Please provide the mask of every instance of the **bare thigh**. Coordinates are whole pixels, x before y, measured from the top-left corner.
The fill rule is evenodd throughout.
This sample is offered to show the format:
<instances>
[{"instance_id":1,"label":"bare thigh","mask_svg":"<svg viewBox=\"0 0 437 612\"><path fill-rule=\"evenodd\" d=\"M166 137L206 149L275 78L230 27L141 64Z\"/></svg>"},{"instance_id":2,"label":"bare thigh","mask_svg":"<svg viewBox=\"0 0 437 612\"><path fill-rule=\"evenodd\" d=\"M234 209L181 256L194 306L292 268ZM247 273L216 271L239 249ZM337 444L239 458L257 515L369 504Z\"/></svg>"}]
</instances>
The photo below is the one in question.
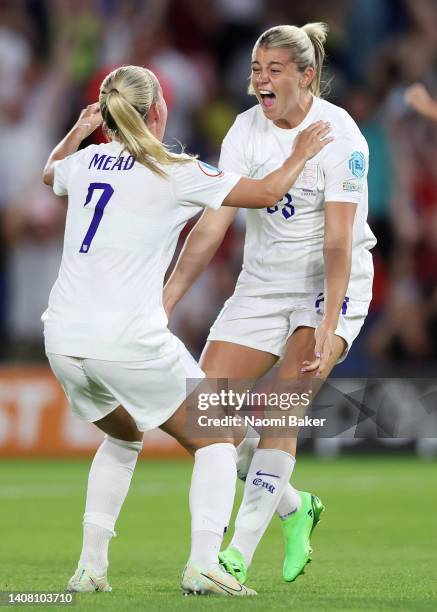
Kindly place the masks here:
<instances>
[{"instance_id":1,"label":"bare thigh","mask_svg":"<svg viewBox=\"0 0 437 612\"><path fill-rule=\"evenodd\" d=\"M290 393L301 393L311 388L311 397L314 398L346 348L346 344L343 338L334 335L333 351L325 370L322 378L315 378L313 372L303 373L301 371L303 361L312 361L314 357L315 345L314 328L306 327L299 327L288 340L285 353L275 378L273 390L277 393L285 392ZM259 448L273 448L285 451L295 456L297 443L298 427L291 427L286 430L286 435L277 435L277 430L264 429L262 433ZM293 414L303 415L305 407L301 406Z\"/></svg>"},{"instance_id":2,"label":"bare thigh","mask_svg":"<svg viewBox=\"0 0 437 612\"><path fill-rule=\"evenodd\" d=\"M247 390L247 380L256 381L267 373L279 359L276 355L235 343L220 341L210 341L206 345L202 353L199 364L209 379L226 379L225 384L229 388L228 380L232 380L230 384L235 392ZM233 427L232 435L237 446L245 436L246 427Z\"/></svg>"},{"instance_id":3,"label":"bare thigh","mask_svg":"<svg viewBox=\"0 0 437 612\"><path fill-rule=\"evenodd\" d=\"M191 434L189 428L188 401L186 401L175 412L160 428L178 441L190 454L194 454L196 450L205 446L216 443L233 443L233 439L232 435L227 435L212 437L201 438ZM139 431L134 420L128 412L121 405L108 415L93 423L102 431L112 437L120 440L129 441L141 441L143 437L143 432Z\"/></svg>"},{"instance_id":4,"label":"bare thigh","mask_svg":"<svg viewBox=\"0 0 437 612\"><path fill-rule=\"evenodd\" d=\"M114 438L126 441L141 441L143 437L143 432L139 431L134 420L124 407L120 405L108 415L94 422L97 427L105 433Z\"/></svg>"},{"instance_id":5,"label":"bare thigh","mask_svg":"<svg viewBox=\"0 0 437 612\"><path fill-rule=\"evenodd\" d=\"M202 392L219 392L223 381L223 388L229 389L228 381L230 378L233 390L237 391L240 378L245 389L247 379L258 379L271 369L277 360L277 356L241 345L222 341L212 341L207 343L201 357L199 364L206 375L206 379L198 388L191 397L186 400L167 422L162 425L161 429L175 438L192 454L199 448L216 443L232 443L236 445L245 437L246 427L236 427L214 428L214 434L209 431L208 436L195 436L190 429L190 425L193 421L193 415L189 412L195 396ZM214 417L225 417L225 410L219 406L214 409Z\"/></svg>"},{"instance_id":6,"label":"bare thigh","mask_svg":"<svg viewBox=\"0 0 437 612\"><path fill-rule=\"evenodd\" d=\"M188 410L189 402L187 399L175 412L160 428L178 441L190 454L194 454L196 450L210 444L219 443L233 443L233 435L201 438L190 433L189 426L189 417ZM121 405L108 415L93 423L102 431L112 437L120 440L129 441L141 441L143 437L143 432L139 431L134 420L128 412Z\"/></svg>"},{"instance_id":7,"label":"bare thigh","mask_svg":"<svg viewBox=\"0 0 437 612\"><path fill-rule=\"evenodd\" d=\"M239 344L222 341L208 341L202 353L199 364L202 369L209 378L225 378L234 379L243 378L256 379L260 378L270 370L279 359L276 355Z\"/></svg>"},{"instance_id":8,"label":"bare thigh","mask_svg":"<svg viewBox=\"0 0 437 612\"><path fill-rule=\"evenodd\" d=\"M194 430L194 422L195 418L190 410L193 401L192 397L187 399L167 421L160 426L160 429L172 436L192 455L199 449L212 444L219 444L227 443L234 444L234 440L232 430L228 429L216 428L213 433L209 432L207 436ZM224 412L218 411L215 416L224 416Z\"/></svg>"}]
</instances>

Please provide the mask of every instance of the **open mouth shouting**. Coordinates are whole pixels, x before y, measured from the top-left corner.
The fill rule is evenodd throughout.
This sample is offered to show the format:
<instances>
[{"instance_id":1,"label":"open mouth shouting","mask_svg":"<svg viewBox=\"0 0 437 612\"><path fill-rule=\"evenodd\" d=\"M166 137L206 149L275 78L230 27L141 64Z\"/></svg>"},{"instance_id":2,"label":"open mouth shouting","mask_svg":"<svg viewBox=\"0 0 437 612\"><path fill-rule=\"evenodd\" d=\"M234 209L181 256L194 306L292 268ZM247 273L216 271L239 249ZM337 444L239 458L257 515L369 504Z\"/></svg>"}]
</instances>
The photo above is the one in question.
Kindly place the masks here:
<instances>
[{"instance_id":1,"label":"open mouth shouting","mask_svg":"<svg viewBox=\"0 0 437 612\"><path fill-rule=\"evenodd\" d=\"M273 109L275 105L276 100L276 96L272 91L265 89L260 89L259 91L259 95L262 107L264 111L269 111Z\"/></svg>"}]
</instances>

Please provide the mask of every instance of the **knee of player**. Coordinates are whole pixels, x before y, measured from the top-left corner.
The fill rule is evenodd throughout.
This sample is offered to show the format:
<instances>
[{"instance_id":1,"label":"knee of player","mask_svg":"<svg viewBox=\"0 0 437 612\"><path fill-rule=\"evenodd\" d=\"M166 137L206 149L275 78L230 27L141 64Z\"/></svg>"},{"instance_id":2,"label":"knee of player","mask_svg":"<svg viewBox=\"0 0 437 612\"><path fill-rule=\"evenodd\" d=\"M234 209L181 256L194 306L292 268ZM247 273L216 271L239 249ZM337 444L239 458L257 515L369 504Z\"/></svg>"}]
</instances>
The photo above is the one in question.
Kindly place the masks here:
<instances>
[{"instance_id":1,"label":"knee of player","mask_svg":"<svg viewBox=\"0 0 437 612\"><path fill-rule=\"evenodd\" d=\"M143 445L142 437L140 440L136 439L132 440L127 440L108 435L105 436L106 441L111 444L115 444L117 446L135 451L139 454L142 451Z\"/></svg>"},{"instance_id":2,"label":"knee of player","mask_svg":"<svg viewBox=\"0 0 437 612\"><path fill-rule=\"evenodd\" d=\"M308 393L311 388L311 377L297 372L293 375L293 374L286 378L279 379L275 382L273 390L279 397L281 394L289 396L295 396L297 401L298 396Z\"/></svg>"},{"instance_id":3,"label":"knee of player","mask_svg":"<svg viewBox=\"0 0 437 612\"><path fill-rule=\"evenodd\" d=\"M186 449L190 454L194 455L196 451L214 445L219 445L227 444L231 445L235 447L235 443L233 438L230 434L229 436L225 436L215 439L215 438L199 440L192 440L187 443L188 445L183 444Z\"/></svg>"}]
</instances>

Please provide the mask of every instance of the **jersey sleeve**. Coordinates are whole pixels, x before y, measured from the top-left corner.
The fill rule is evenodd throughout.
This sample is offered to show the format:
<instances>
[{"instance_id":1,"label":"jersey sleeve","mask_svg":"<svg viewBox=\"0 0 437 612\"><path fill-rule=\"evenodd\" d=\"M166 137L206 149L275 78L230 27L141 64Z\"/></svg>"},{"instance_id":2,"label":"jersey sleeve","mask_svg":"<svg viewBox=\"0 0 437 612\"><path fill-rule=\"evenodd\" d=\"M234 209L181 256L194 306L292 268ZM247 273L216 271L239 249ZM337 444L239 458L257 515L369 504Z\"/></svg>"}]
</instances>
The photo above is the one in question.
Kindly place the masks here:
<instances>
[{"instance_id":1,"label":"jersey sleeve","mask_svg":"<svg viewBox=\"0 0 437 612\"><path fill-rule=\"evenodd\" d=\"M218 209L221 205L223 201L240 179L240 175L230 172L224 172L214 167L199 160L196 161L176 164L173 172L171 176L172 187L175 198L181 205L204 207Z\"/></svg>"},{"instance_id":2,"label":"jersey sleeve","mask_svg":"<svg viewBox=\"0 0 437 612\"><path fill-rule=\"evenodd\" d=\"M245 144L244 134L242 129L241 120L237 117L234 123L229 130L224 139L222 144L219 164L219 168L224 171L231 172L235 172L246 177L250 176L250 168L246 157L244 148Z\"/></svg>"},{"instance_id":3,"label":"jersey sleeve","mask_svg":"<svg viewBox=\"0 0 437 612\"><path fill-rule=\"evenodd\" d=\"M346 138L335 140L327 147L325 160L322 165L325 178L325 202L350 202L359 204L363 194L366 190L369 159L368 149L366 141L362 138Z\"/></svg>"},{"instance_id":4,"label":"jersey sleeve","mask_svg":"<svg viewBox=\"0 0 437 612\"><path fill-rule=\"evenodd\" d=\"M54 171L53 190L56 195L68 195L68 186L73 170L86 155L91 151L96 148L96 145L90 145L65 157L54 163Z\"/></svg>"},{"instance_id":5,"label":"jersey sleeve","mask_svg":"<svg viewBox=\"0 0 437 612\"><path fill-rule=\"evenodd\" d=\"M54 163L54 177L53 190L56 195L63 196L68 194L68 185L73 169L76 165L95 145L90 145L90 146L80 150Z\"/></svg>"},{"instance_id":6,"label":"jersey sleeve","mask_svg":"<svg viewBox=\"0 0 437 612\"><path fill-rule=\"evenodd\" d=\"M73 162L74 154L67 157L54 163L54 177L53 190L56 195L61 196L67 195L68 191L68 181L72 166Z\"/></svg>"}]
</instances>

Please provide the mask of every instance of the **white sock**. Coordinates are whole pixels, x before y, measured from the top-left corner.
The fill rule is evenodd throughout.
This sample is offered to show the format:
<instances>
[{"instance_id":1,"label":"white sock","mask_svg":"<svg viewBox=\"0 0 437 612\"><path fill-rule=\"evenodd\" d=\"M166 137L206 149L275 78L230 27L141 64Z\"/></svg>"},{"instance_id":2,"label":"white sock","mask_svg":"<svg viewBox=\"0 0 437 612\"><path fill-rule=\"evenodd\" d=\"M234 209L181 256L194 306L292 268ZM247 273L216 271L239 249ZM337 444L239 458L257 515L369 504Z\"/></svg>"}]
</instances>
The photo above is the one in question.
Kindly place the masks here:
<instances>
[{"instance_id":1,"label":"white sock","mask_svg":"<svg viewBox=\"0 0 437 612\"><path fill-rule=\"evenodd\" d=\"M218 563L218 554L222 541L224 533L227 528L231 514L234 500L237 474L236 473L236 450L232 444L224 443L217 443L196 450L189 497L191 516L191 530L192 534L191 551L189 561L194 564L206 568Z\"/></svg>"},{"instance_id":2,"label":"white sock","mask_svg":"<svg viewBox=\"0 0 437 612\"><path fill-rule=\"evenodd\" d=\"M237 454L237 472L238 478L244 482L246 479L254 453L258 446L260 438L260 436L256 430L249 425L248 425L244 439L240 443L236 448Z\"/></svg>"},{"instance_id":3,"label":"white sock","mask_svg":"<svg viewBox=\"0 0 437 612\"><path fill-rule=\"evenodd\" d=\"M243 554L247 567L251 563L255 550L265 531L288 483L295 463L294 457L284 451L273 449L257 449L254 454L246 480L243 500L238 513L235 524L235 531L230 546L239 550Z\"/></svg>"},{"instance_id":4,"label":"white sock","mask_svg":"<svg viewBox=\"0 0 437 612\"><path fill-rule=\"evenodd\" d=\"M83 546L78 566L82 568L91 568L96 572L97 576L102 576L106 574L108 566L108 549L110 541L113 536L113 532L94 524L88 523L84 523L83 528Z\"/></svg>"},{"instance_id":5,"label":"white sock","mask_svg":"<svg viewBox=\"0 0 437 612\"><path fill-rule=\"evenodd\" d=\"M142 442L127 442L106 436L96 453L89 474L85 513L83 519L84 524L83 535L83 546L79 562L80 567L92 568L99 575L105 575L108 565L108 548L110 540L115 534L115 524L128 491L139 453L142 447Z\"/></svg>"},{"instance_id":6,"label":"white sock","mask_svg":"<svg viewBox=\"0 0 437 612\"><path fill-rule=\"evenodd\" d=\"M301 503L301 499L298 491L289 483L288 483L285 488L281 498L276 509L277 513L282 520L286 519L300 509Z\"/></svg>"},{"instance_id":7,"label":"white sock","mask_svg":"<svg viewBox=\"0 0 437 612\"><path fill-rule=\"evenodd\" d=\"M256 430L249 425L247 429L245 437L237 447L237 475L240 480L246 481L247 474L255 451L259 443L260 437ZM276 510L281 519L284 520L294 513L300 508L301 502L300 496L297 490L289 483L285 488Z\"/></svg>"}]
</instances>

